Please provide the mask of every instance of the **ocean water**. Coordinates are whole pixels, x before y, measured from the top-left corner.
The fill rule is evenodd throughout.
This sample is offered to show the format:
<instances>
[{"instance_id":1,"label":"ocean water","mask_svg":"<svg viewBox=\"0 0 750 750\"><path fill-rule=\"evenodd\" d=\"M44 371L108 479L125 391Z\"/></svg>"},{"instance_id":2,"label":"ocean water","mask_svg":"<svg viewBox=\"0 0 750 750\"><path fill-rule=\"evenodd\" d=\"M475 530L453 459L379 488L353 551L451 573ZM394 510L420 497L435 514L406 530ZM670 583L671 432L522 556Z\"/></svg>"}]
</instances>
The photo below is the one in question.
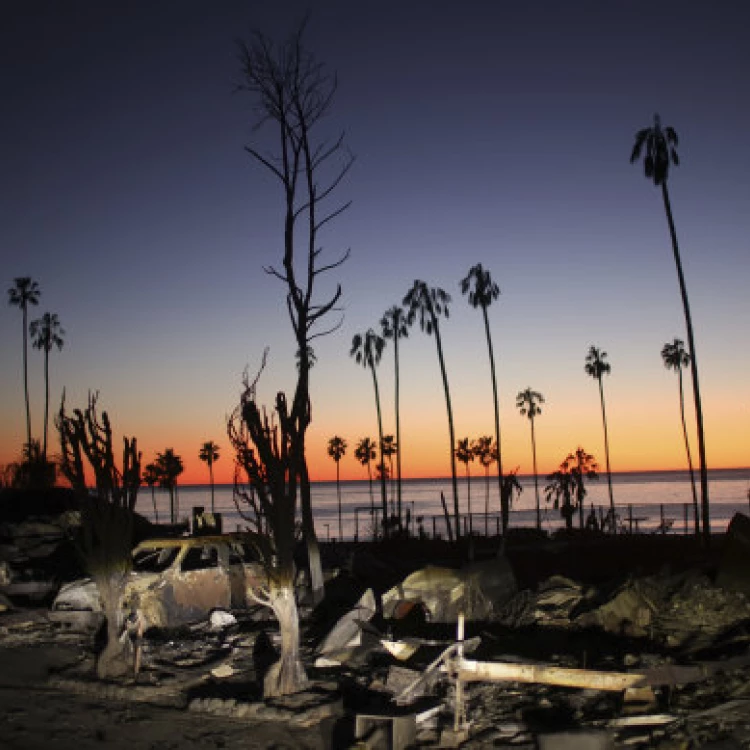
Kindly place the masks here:
<instances>
[{"instance_id":1,"label":"ocean water","mask_svg":"<svg viewBox=\"0 0 750 750\"><path fill-rule=\"evenodd\" d=\"M693 529L692 497L688 471L621 473L612 475L614 501L620 522L628 528L630 516L640 531L655 531L661 522L662 505L665 521L671 521L670 533L687 533ZM450 478L434 479L407 479L402 481L402 504L410 513L414 530L418 519L427 535L439 534L446 538L445 521L440 497L443 492L452 518L453 512L452 484ZM709 492L712 533L722 533L735 512L750 512L750 468L744 469L714 470L709 472ZM382 504L379 483L373 482L371 497L369 481L341 481L342 528L344 539L371 539L374 522L379 523ZM465 529L469 521L469 502L471 506L471 528L478 533L485 533L485 504L488 498L487 532L494 535L499 528L499 498L496 478L490 477L489 491L484 474L458 480L459 506ZM336 481L312 483L313 509L317 534L321 540L340 538ZM534 481L533 476L522 476L520 482L523 491L512 504L510 527L534 527L536 520ZM179 486L177 491L178 519L191 517L193 506L202 506L210 511L211 501L210 485ZM216 485L215 490L215 510L223 514L224 530L229 531L246 526L233 500L232 485ZM601 474L599 481L587 482L586 516L592 506L605 512L610 507L606 475ZM565 525L559 513L546 503L544 499L545 476L538 478L543 529L552 531ZM138 497L137 510L150 519L155 520L151 489L142 486ZM169 496L165 490L156 489L154 495L159 521L169 521ZM396 497L395 483L388 482L389 513ZM371 500L376 512L371 514Z\"/></svg>"}]
</instances>

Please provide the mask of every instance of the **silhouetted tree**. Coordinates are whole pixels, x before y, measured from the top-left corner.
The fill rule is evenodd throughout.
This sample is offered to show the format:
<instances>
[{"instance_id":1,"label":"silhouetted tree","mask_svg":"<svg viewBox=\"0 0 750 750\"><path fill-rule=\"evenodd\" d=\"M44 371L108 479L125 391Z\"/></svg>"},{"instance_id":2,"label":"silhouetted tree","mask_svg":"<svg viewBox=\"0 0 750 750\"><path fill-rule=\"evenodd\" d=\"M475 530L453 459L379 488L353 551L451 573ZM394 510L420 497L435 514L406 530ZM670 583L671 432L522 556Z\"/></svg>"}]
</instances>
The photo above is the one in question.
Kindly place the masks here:
<instances>
[{"instance_id":1,"label":"silhouetted tree","mask_svg":"<svg viewBox=\"0 0 750 750\"><path fill-rule=\"evenodd\" d=\"M220 458L219 447L214 441L207 441L202 444L199 453L199 459L207 464L209 472L211 491L211 513L215 513L214 477L213 474L213 464Z\"/></svg>"},{"instance_id":2,"label":"silhouetted tree","mask_svg":"<svg viewBox=\"0 0 750 750\"><path fill-rule=\"evenodd\" d=\"M682 368L688 366L690 362L690 355L685 351L683 341L675 337L672 343L665 344L661 351L662 360L666 368L675 371L678 377L681 422L690 476L694 515L694 526L696 537L700 534L699 508L691 453L685 416L684 393L682 373Z\"/></svg>"},{"instance_id":3,"label":"silhouetted tree","mask_svg":"<svg viewBox=\"0 0 750 750\"><path fill-rule=\"evenodd\" d=\"M489 470L491 465L497 461L497 449L490 436L481 436L474 441L472 445L472 451L485 470L485 508L484 512L485 520L485 535L489 534L488 533L489 498L490 494L490 479Z\"/></svg>"},{"instance_id":4,"label":"silhouetted tree","mask_svg":"<svg viewBox=\"0 0 750 750\"><path fill-rule=\"evenodd\" d=\"M84 412L77 408L71 416L65 412L65 398L64 394L56 421L61 443L61 470L78 496L82 509L80 548L86 569L96 584L107 623L107 640L105 649L98 654L96 669L100 679L124 675L131 667L127 646L130 640L121 640L123 607L122 598L132 565L131 551L133 544L133 515L140 483L140 458L135 438L123 438L122 469L117 468L114 458L112 429L107 413L97 414L97 395L89 394L88 405ZM90 464L97 489L91 494L86 486L85 463Z\"/></svg>"},{"instance_id":5,"label":"silhouetted tree","mask_svg":"<svg viewBox=\"0 0 750 750\"><path fill-rule=\"evenodd\" d=\"M501 512L503 535L507 531L509 520L509 508L502 503L503 472L502 465L502 447L500 430L499 401L494 353L487 309L500 295L499 287L492 279L489 271L484 269L481 264L476 264L469 271L466 277L460 282L462 294L468 295L468 302L474 308L481 308L489 354L491 379L493 395L495 438L497 449L498 479L498 489L501 496Z\"/></svg>"},{"instance_id":6,"label":"silhouetted tree","mask_svg":"<svg viewBox=\"0 0 750 750\"><path fill-rule=\"evenodd\" d=\"M340 461L346 453L347 447L347 442L341 437L336 435L329 440L327 450L328 454L334 461L336 465L336 481L338 505L338 518L339 540L343 541L342 509L340 485Z\"/></svg>"},{"instance_id":7,"label":"silhouetted tree","mask_svg":"<svg viewBox=\"0 0 750 750\"><path fill-rule=\"evenodd\" d=\"M408 337L408 327L406 317L406 313L402 307L392 306L385 313L381 319L382 336L386 339L392 339L394 344L395 401L396 435L396 444L398 448L396 455L397 465L397 473L396 477L397 487L397 512L399 527L401 527L403 518L402 505L402 470L401 455L400 406L399 347L399 339Z\"/></svg>"},{"instance_id":8,"label":"silhouetted tree","mask_svg":"<svg viewBox=\"0 0 750 750\"><path fill-rule=\"evenodd\" d=\"M373 382L378 424L378 433L380 449L380 474L383 521L383 535L388 536L388 527L387 523L388 515L384 457L382 449L384 436L382 422L382 413L376 368L380 361L385 344L384 339L375 333L374 329L370 329L363 335L357 334L353 337L350 355L354 357L357 363L370 370Z\"/></svg>"},{"instance_id":9,"label":"silhouetted tree","mask_svg":"<svg viewBox=\"0 0 750 750\"><path fill-rule=\"evenodd\" d=\"M517 467L503 476L503 481L502 494L509 514L512 504L514 494L518 496L523 492L523 488L518 480L517 475L519 467Z\"/></svg>"},{"instance_id":10,"label":"silhouetted tree","mask_svg":"<svg viewBox=\"0 0 750 750\"><path fill-rule=\"evenodd\" d=\"M374 506L371 464L376 458L376 448L375 443L368 437L361 438L355 449L355 458L364 466L366 466L368 473L370 498L371 514L374 514Z\"/></svg>"},{"instance_id":11,"label":"silhouetted tree","mask_svg":"<svg viewBox=\"0 0 750 750\"><path fill-rule=\"evenodd\" d=\"M158 473L160 486L168 490L170 498L170 523L176 524L176 512L175 497L177 485L177 479L184 470L183 462L180 456L176 455L172 448L167 448L164 452L158 454L155 463Z\"/></svg>"},{"instance_id":12,"label":"silhouetted tree","mask_svg":"<svg viewBox=\"0 0 750 750\"><path fill-rule=\"evenodd\" d=\"M60 325L57 314L45 313L41 318L31 322L30 333L33 339L33 346L44 352L45 401L43 440L42 456L45 461L47 456L49 412L49 353L55 345L60 351L63 347L65 331Z\"/></svg>"},{"instance_id":13,"label":"silhouetted tree","mask_svg":"<svg viewBox=\"0 0 750 750\"><path fill-rule=\"evenodd\" d=\"M316 284L322 275L339 267L349 257L348 249L335 261L323 262L320 234L322 229L348 208L349 202L328 209L330 200L352 165L354 159L345 147L343 134L330 142L319 128L331 111L337 87L336 81L304 46L304 21L285 43L276 46L260 32L254 32L251 43L239 45L243 79L240 89L250 94L256 104L258 118L255 131L268 124L277 146L272 154L265 147L246 146L247 152L281 184L284 204L284 255L281 269L266 267L266 272L282 281L287 288L287 307L294 334L298 356L297 381L289 409L291 435L294 457L292 469L298 473L302 524L307 550L314 601L320 601L324 592L323 574L312 509L309 472L306 457L306 435L312 413L310 399L311 341L337 329L341 322L322 328L326 317L334 310L341 296L340 284L330 296L321 301L316 295ZM284 672L282 682L268 688L273 692L294 690L294 672Z\"/></svg>"},{"instance_id":14,"label":"silhouetted tree","mask_svg":"<svg viewBox=\"0 0 750 750\"><path fill-rule=\"evenodd\" d=\"M603 375L610 374L611 370L610 364L606 362L607 353L594 346L590 346L589 352L586 357L585 371L588 375L597 380L599 389L604 434L605 456L607 471L608 489L610 504L610 511L613 518L615 513L609 456L608 433L605 404L603 385ZM581 523L583 527L583 506L580 507Z\"/></svg>"},{"instance_id":15,"label":"silhouetted tree","mask_svg":"<svg viewBox=\"0 0 750 750\"><path fill-rule=\"evenodd\" d=\"M630 159L631 164L639 160L645 146L644 169L645 177L653 182L655 186L660 187L671 239L685 318L691 369L696 416L701 482L701 505L703 533L706 545L710 542L709 496L703 418L699 383L697 358L688 295L681 262L676 231L673 219L667 184L669 175L670 164L679 165L679 160L677 152L678 138L676 131L670 127L662 128L659 115L655 114L653 127L638 130L635 137L635 142Z\"/></svg>"},{"instance_id":16,"label":"silhouetted tree","mask_svg":"<svg viewBox=\"0 0 750 750\"><path fill-rule=\"evenodd\" d=\"M536 517L537 529L541 529L541 516L538 481L535 434L535 418L543 412L538 404L545 403L545 400L541 393L534 391L529 387L523 391L521 391L517 394L516 401L516 405L522 416L527 416L530 422L531 428L531 435L533 462L536 508Z\"/></svg>"},{"instance_id":17,"label":"silhouetted tree","mask_svg":"<svg viewBox=\"0 0 750 750\"><path fill-rule=\"evenodd\" d=\"M159 483L160 477L158 468L155 463L150 463L145 466L142 475L142 481L150 487L151 491L155 522L158 524L159 520L157 505L155 498L155 485Z\"/></svg>"},{"instance_id":18,"label":"silhouetted tree","mask_svg":"<svg viewBox=\"0 0 750 750\"><path fill-rule=\"evenodd\" d=\"M469 437L457 440L455 451L455 456L457 460L465 465L465 469L467 481L467 512L470 519L472 514L470 487L470 468L469 464L474 460L475 454L470 444Z\"/></svg>"},{"instance_id":19,"label":"silhouetted tree","mask_svg":"<svg viewBox=\"0 0 750 750\"><path fill-rule=\"evenodd\" d=\"M392 519L396 516L396 512L394 498L394 480L395 474L393 464L393 456L399 454L399 447L393 435L384 435L381 448L383 459L387 459L388 463L388 470L387 477L390 481L390 489L391 511ZM401 522L401 518L396 518L394 522L400 527Z\"/></svg>"},{"instance_id":20,"label":"silhouetted tree","mask_svg":"<svg viewBox=\"0 0 750 750\"><path fill-rule=\"evenodd\" d=\"M587 493L585 488L584 479L598 480L598 465L595 460L593 455L587 453L582 447L578 447L575 452L569 454L566 460L570 466L570 471L573 478L573 489L576 502L576 506L579 512L579 520L580 528L584 529L584 501ZM613 512L611 517L615 517Z\"/></svg>"},{"instance_id":21,"label":"silhouetted tree","mask_svg":"<svg viewBox=\"0 0 750 750\"><path fill-rule=\"evenodd\" d=\"M547 477L549 483L545 488L545 498L547 502L552 502L555 509L559 509L561 514L565 521L567 530L572 530L572 520L576 510L582 508L586 494L584 479L597 479L596 470L597 466L591 455L586 453L582 448L578 448L576 452L568 455L557 470Z\"/></svg>"},{"instance_id":22,"label":"silhouetted tree","mask_svg":"<svg viewBox=\"0 0 750 750\"><path fill-rule=\"evenodd\" d=\"M28 305L37 305L41 293L37 283L29 277L16 277L14 281L14 286L8 289L9 304L19 308L22 312L23 338L23 371L27 434L26 443L31 445L31 422L28 383L27 345L28 337Z\"/></svg>"},{"instance_id":23,"label":"silhouetted tree","mask_svg":"<svg viewBox=\"0 0 750 750\"><path fill-rule=\"evenodd\" d=\"M449 456L450 456L454 508L455 536L457 542L460 538L460 515L455 454L454 447L456 442L450 393L441 340L439 322L441 316L449 317L449 310L448 305L451 301L450 294L439 288L431 288L423 281L415 280L413 285L404 298L403 303L408 310L407 321L411 326L418 317L421 330L429 336L434 333L445 395L448 420L450 444Z\"/></svg>"}]
</instances>

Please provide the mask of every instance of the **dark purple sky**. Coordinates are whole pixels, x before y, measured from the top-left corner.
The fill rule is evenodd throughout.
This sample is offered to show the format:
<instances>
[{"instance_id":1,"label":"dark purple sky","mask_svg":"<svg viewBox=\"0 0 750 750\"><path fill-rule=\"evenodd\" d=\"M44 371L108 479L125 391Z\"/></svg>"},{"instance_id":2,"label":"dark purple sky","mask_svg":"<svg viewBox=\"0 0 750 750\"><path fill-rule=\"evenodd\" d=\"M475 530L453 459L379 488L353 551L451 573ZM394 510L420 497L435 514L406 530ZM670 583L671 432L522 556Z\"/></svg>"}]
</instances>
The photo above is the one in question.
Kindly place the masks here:
<instances>
[{"instance_id":1,"label":"dark purple sky","mask_svg":"<svg viewBox=\"0 0 750 750\"><path fill-rule=\"evenodd\" d=\"M376 323L418 277L448 290L455 299L444 335L459 434L492 431L486 356L479 318L461 297L456 283L476 261L491 269L503 295L492 311L510 461L528 471L527 427L512 407L516 392L530 384L550 402L540 448L550 469L578 442L601 454L597 393L582 368L589 344L609 352L613 468L681 466L675 381L660 365L660 346L685 330L660 195L628 161L634 133L658 113L679 132L682 163L670 182L705 378L709 457L716 466L746 464L750 440L749 369L750 106L748 99L750 5L744 2L386 2L315 4L307 43L339 77L339 91L327 133L345 130L357 163L339 195L354 204L324 237L331 257L351 246L352 258L340 271L346 315L341 331L318 345L315 428L322 472L331 472L320 446L336 431L353 442L375 429L370 381L347 357L351 336ZM224 440L223 417L234 406L243 365L256 366L265 343L273 347L268 392L292 381L294 353L280 289L261 270L280 257L279 187L242 152L244 143L272 144L263 131L253 134L251 101L233 90L239 80L235 41L255 27L282 38L297 24L309 2L81 2L4 2L0 27L0 242L7 287L15 276L32 275L44 292L38 313L56 311L68 332L66 350L54 355L52 393L56 401L64 385L76 405L95 387L123 430L138 435L147 453L170 445L190 459L203 439ZM433 344L415 331L404 352L405 460L415 474L443 458L444 407ZM0 464L16 456L24 433L20 364L20 315L6 306L0 325L4 356L0 368ZM39 356L33 353L32 406L38 435L43 402ZM660 426L654 449L636 437L655 420ZM388 400L393 365L387 351L381 371Z\"/></svg>"}]
</instances>

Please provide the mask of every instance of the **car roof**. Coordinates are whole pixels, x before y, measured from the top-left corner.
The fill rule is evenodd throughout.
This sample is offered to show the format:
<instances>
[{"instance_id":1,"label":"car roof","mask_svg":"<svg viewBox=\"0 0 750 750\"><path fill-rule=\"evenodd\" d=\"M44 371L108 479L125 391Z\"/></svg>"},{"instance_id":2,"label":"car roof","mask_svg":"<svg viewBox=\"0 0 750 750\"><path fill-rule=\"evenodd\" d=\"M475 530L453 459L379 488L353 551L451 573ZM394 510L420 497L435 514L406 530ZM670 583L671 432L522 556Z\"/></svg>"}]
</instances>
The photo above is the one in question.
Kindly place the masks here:
<instances>
[{"instance_id":1,"label":"car roof","mask_svg":"<svg viewBox=\"0 0 750 750\"><path fill-rule=\"evenodd\" d=\"M152 548L157 547L194 547L203 546L207 544L224 544L235 541L243 541L244 535L237 533L230 534L194 536L188 537L176 537L152 538L142 541L137 545L136 549Z\"/></svg>"}]
</instances>

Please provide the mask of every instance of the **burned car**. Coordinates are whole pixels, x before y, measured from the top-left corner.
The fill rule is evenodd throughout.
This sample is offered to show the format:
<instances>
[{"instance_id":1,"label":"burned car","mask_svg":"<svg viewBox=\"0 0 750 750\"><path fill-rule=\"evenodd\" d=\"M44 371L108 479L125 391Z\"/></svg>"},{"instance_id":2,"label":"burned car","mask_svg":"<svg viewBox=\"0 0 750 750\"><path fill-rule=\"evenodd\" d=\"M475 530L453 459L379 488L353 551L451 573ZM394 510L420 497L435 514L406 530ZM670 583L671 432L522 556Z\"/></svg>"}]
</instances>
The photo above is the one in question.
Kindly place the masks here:
<instances>
[{"instance_id":1,"label":"burned car","mask_svg":"<svg viewBox=\"0 0 750 750\"><path fill-rule=\"evenodd\" d=\"M211 536L153 539L139 543L133 551L133 567L123 595L123 607L136 600L147 629L181 626L205 618L215 609L245 608L253 603L250 592L262 584L264 577L262 566L257 562L250 546L241 534ZM53 603L48 617L51 621L78 629L97 628L105 618L95 582L89 578L63 585Z\"/></svg>"}]
</instances>

